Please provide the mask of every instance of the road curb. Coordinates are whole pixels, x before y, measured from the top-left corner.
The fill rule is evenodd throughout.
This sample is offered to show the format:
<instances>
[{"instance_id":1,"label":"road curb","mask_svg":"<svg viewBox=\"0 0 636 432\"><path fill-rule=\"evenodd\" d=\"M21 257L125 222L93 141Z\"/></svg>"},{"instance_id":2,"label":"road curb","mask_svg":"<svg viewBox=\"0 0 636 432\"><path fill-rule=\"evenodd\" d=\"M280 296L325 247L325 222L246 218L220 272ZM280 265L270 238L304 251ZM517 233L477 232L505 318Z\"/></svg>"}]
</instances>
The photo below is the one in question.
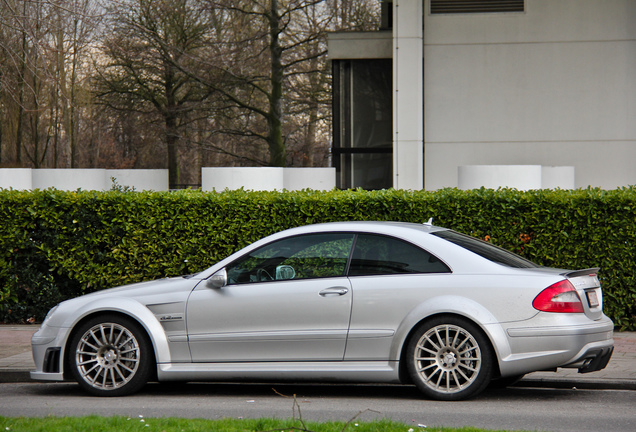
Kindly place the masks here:
<instances>
[{"instance_id":1,"label":"road curb","mask_svg":"<svg viewBox=\"0 0 636 432\"><path fill-rule=\"evenodd\" d=\"M0 372L0 383L16 383L31 382L30 374L28 371L18 370L6 370Z\"/></svg>"},{"instance_id":2,"label":"road curb","mask_svg":"<svg viewBox=\"0 0 636 432\"><path fill-rule=\"evenodd\" d=\"M579 380L568 378L523 378L512 387L531 387L567 389L609 390L636 390L636 380L614 379L583 379Z\"/></svg>"}]
</instances>

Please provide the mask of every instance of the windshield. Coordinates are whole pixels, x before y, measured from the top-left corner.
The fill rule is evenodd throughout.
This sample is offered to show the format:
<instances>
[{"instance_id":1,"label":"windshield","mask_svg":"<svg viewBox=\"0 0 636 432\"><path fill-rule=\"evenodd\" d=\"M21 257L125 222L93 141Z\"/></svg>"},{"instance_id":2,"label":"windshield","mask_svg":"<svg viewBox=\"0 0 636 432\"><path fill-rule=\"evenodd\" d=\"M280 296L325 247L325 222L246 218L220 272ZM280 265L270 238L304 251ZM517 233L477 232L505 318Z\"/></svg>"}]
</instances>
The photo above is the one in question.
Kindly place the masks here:
<instances>
[{"instance_id":1,"label":"windshield","mask_svg":"<svg viewBox=\"0 0 636 432\"><path fill-rule=\"evenodd\" d=\"M493 262L510 267L517 268L539 268L540 266L516 254L479 239L460 233L450 230L432 232L431 234L444 239L476 254Z\"/></svg>"}]
</instances>

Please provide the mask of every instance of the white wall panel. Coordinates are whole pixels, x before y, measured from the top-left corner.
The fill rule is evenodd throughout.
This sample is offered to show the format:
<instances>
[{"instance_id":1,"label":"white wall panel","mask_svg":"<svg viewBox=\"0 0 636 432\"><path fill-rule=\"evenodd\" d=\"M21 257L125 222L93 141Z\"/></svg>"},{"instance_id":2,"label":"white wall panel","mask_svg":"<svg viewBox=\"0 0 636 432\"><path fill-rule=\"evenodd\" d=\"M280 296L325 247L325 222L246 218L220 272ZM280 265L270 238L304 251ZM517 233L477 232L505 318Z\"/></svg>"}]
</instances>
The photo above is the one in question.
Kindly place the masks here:
<instances>
[{"instance_id":1,"label":"white wall panel","mask_svg":"<svg viewBox=\"0 0 636 432\"><path fill-rule=\"evenodd\" d=\"M607 188L636 184L636 80L636 0L526 0L526 13L446 15L425 15L424 36L425 78L425 187L429 190L457 185L457 167L463 165L500 164L525 164L574 166L576 187L596 186Z\"/></svg>"},{"instance_id":2,"label":"white wall panel","mask_svg":"<svg viewBox=\"0 0 636 432\"><path fill-rule=\"evenodd\" d=\"M203 167L202 172L202 190L222 192L227 189L232 190L243 188L247 190L260 190L264 191L313 189L318 190L332 190L335 186L335 168L292 168L270 167Z\"/></svg>"},{"instance_id":3,"label":"white wall panel","mask_svg":"<svg viewBox=\"0 0 636 432\"><path fill-rule=\"evenodd\" d=\"M0 171L0 188L8 189L23 190L32 189L32 169L28 168L2 168Z\"/></svg>"},{"instance_id":4,"label":"white wall panel","mask_svg":"<svg viewBox=\"0 0 636 432\"><path fill-rule=\"evenodd\" d=\"M169 190L169 173L167 169L125 169L117 170L114 169L110 170L106 170L106 184L108 190L113 186L112 176L119 186L134 188L135 191L151 190L156 191L165 191Z\"/></svg>"},{"instance_id":5,"label":"white wall panel","mask_svg":"<svg viewBox=\"0 0 636 432\"><path fill-rule=\"evenodd\" d=\"M103 190L108 189L106 179L106 169L32 169L32 185L33 189L41 189L54 188L59 190L74 191L79 189L86 190Z\"/></svg>"},{"instance_id":6,"label":"white wall panel","mask_svg":"<svg viewBox=\"0 0 636 432\"><path fill-rule=\"evenodd\" d=\"M575 167L575 187L600 187L606 189L614 189L621 186L636 185L636 143L627 141L604 142L592 142L487 143L434 143L426 145L426 162L425 167L427 179L426 189L431 190L457 186L457 168L462 165L524 165L571 166Z\"/></svg>"}]
</instances>

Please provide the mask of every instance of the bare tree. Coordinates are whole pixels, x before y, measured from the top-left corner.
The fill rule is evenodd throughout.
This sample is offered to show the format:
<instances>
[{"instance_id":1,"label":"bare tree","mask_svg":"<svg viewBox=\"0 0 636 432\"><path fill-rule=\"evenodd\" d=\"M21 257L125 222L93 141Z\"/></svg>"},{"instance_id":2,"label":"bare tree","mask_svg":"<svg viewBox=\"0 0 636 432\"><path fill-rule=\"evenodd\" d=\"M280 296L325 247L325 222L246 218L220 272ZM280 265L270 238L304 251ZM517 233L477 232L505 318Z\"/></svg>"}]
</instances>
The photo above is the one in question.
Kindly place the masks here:
<instances>
[{"instance_id":1,"label":"bare tree","mask_svg":"<svg viewBox=\"0 0 636 432\"><path fill-rule=\"evenodd\" d=\"M149 119L160 118L163 124L171 188L176 187L180 181L178 150L181 132L188 121L192 111L199 109L211 95L211 91L201 86L190 76L181 71L186 68L193 69L189 63L199 50L205 47L207 24L201 19L195 0L129 0L113 4L109 10L110 16L103 45L103 62L97 66L98 74L95 81L97 96L100 102L115 110L130 111L146 115Z\"/></svg>"},{"instance_id":2,"label":"bare tree","mask_svg":"<svg viewBox=\"0 0 636 432\"><path fill-rule=\"evenodd\" d=\"M171 187L196 177L185 169L198 172L199 164L299 166L326 165L330 122L330 69L326 54L326 32L334 30L363 30L377 27L378 0L106 0L0 0L0 114L4 120L0 126L0 163L16 166L50 166L169 167Z\"/></svg>"},{"instance_id":3,"label":"bare tree","mask_svg":"<svg viewBox=\"0 0 636 432\"><path fill-rule=\"evenodd\" d=\"M44 166L56 166L69 164L63 156L67 151L67 147L74 149L76 144L78 111L81 77L87 75L84 65L93 32L99 20L93 0L0 0L0 49L5 60L3 72L0 78L0 102L8 120L2 144L7 154L11 152L15 165ZM7 148L9 141L14 144L13 152ZM72 159L71 166L77 166Z\"/></svg>"},{"instance_id":4,"label":"bare tree","mask_svg":"<svg viewBox=\"0 0 636 432\"><path fill-rule=\"evenodd\" d=\"M59 25L56 29L56 47L54 51L57 57L55 73L60 103L55 105L61 106L63 126L67 139L66 150L68 154L70 167L77 167L80 163L78 154L79 150L80 126L82 119L91 113L82 113L83 109L92 103L89 96L88 80L91 74L89 58L102 17L99 7L94 0L58 0L56 10ZM56 134L56 143L60 138Z\"/></svg>"},{"instance_id":5,"label":"bare tree","mask_svg":"<svg viewBox=\"0 0 636 432\"><path fill-rule=\"evenodd\" d=\"M309 34L302 38L292 39L289 34L293 28L292 23L304 13L320 4L323 0L207 0L207 11L217 24L216 46L198 60L202 63L209 65L210 74L196 75L202 83L222 95L236 118L243 119L241 130L229 124L221 133L240 137L246 142L259 141L267 145L268 159L253 161L264 165L283 166L287 164L286 132L284 123L288 100L284 97L289 79L297 65L324 54L324 50L309 56L300 56L302 45L318 38L318 34Z\"/></svg>"},{"instance_id":6,"label":"bare tree","mask_svg":"<svg viewBox=\"0 0 636 432\"><path fill-rule=\"evenodd\" d=\"M324 165L328 149L329 105L330 73L327 58L326 36L328 31L343 27L351 13L340 14L340 2L321 0L207 0L207 11L216 23L216 43L212 50L203 52L207 57L199 59L200 63L209 65L210 75L189 72L204 84L223 96L234 117L231 122L217 124L220 133L238 138L241 144L251 149L259 142L265 144L267 149L266 158L258 157L259 152L249 151L253 163L274 166L303 165L310 166L314 164L314 156L320 152L319 163ZM347 28L377 27L377 12L360 13L371 5L371 0L354 1L347 0L347 11L355 11L356 25ZM316 143L319 139L323 143L320 151L316 151ZM236 128L238 117L242 129Z\"/></svg>"}]
</instances>

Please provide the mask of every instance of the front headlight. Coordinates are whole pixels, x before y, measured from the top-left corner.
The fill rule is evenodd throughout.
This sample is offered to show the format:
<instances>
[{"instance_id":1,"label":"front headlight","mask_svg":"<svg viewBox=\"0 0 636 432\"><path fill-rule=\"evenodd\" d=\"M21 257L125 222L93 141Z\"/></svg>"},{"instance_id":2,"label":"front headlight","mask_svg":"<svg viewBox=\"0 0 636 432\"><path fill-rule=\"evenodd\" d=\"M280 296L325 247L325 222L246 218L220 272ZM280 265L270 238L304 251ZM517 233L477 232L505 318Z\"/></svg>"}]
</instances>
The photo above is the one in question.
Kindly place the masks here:
<instances>
[{"instance_id":1,"label":"front headlight","mask_svg":"<svg viewBox=\"0 0 636 432\"><path fill-rule=\"evenodd\" d=\"M59 306L59 304L49 310L42 323L41 326L45 326L47 322L52 316L58 308Z\"/></svg>"}]
</instances>

